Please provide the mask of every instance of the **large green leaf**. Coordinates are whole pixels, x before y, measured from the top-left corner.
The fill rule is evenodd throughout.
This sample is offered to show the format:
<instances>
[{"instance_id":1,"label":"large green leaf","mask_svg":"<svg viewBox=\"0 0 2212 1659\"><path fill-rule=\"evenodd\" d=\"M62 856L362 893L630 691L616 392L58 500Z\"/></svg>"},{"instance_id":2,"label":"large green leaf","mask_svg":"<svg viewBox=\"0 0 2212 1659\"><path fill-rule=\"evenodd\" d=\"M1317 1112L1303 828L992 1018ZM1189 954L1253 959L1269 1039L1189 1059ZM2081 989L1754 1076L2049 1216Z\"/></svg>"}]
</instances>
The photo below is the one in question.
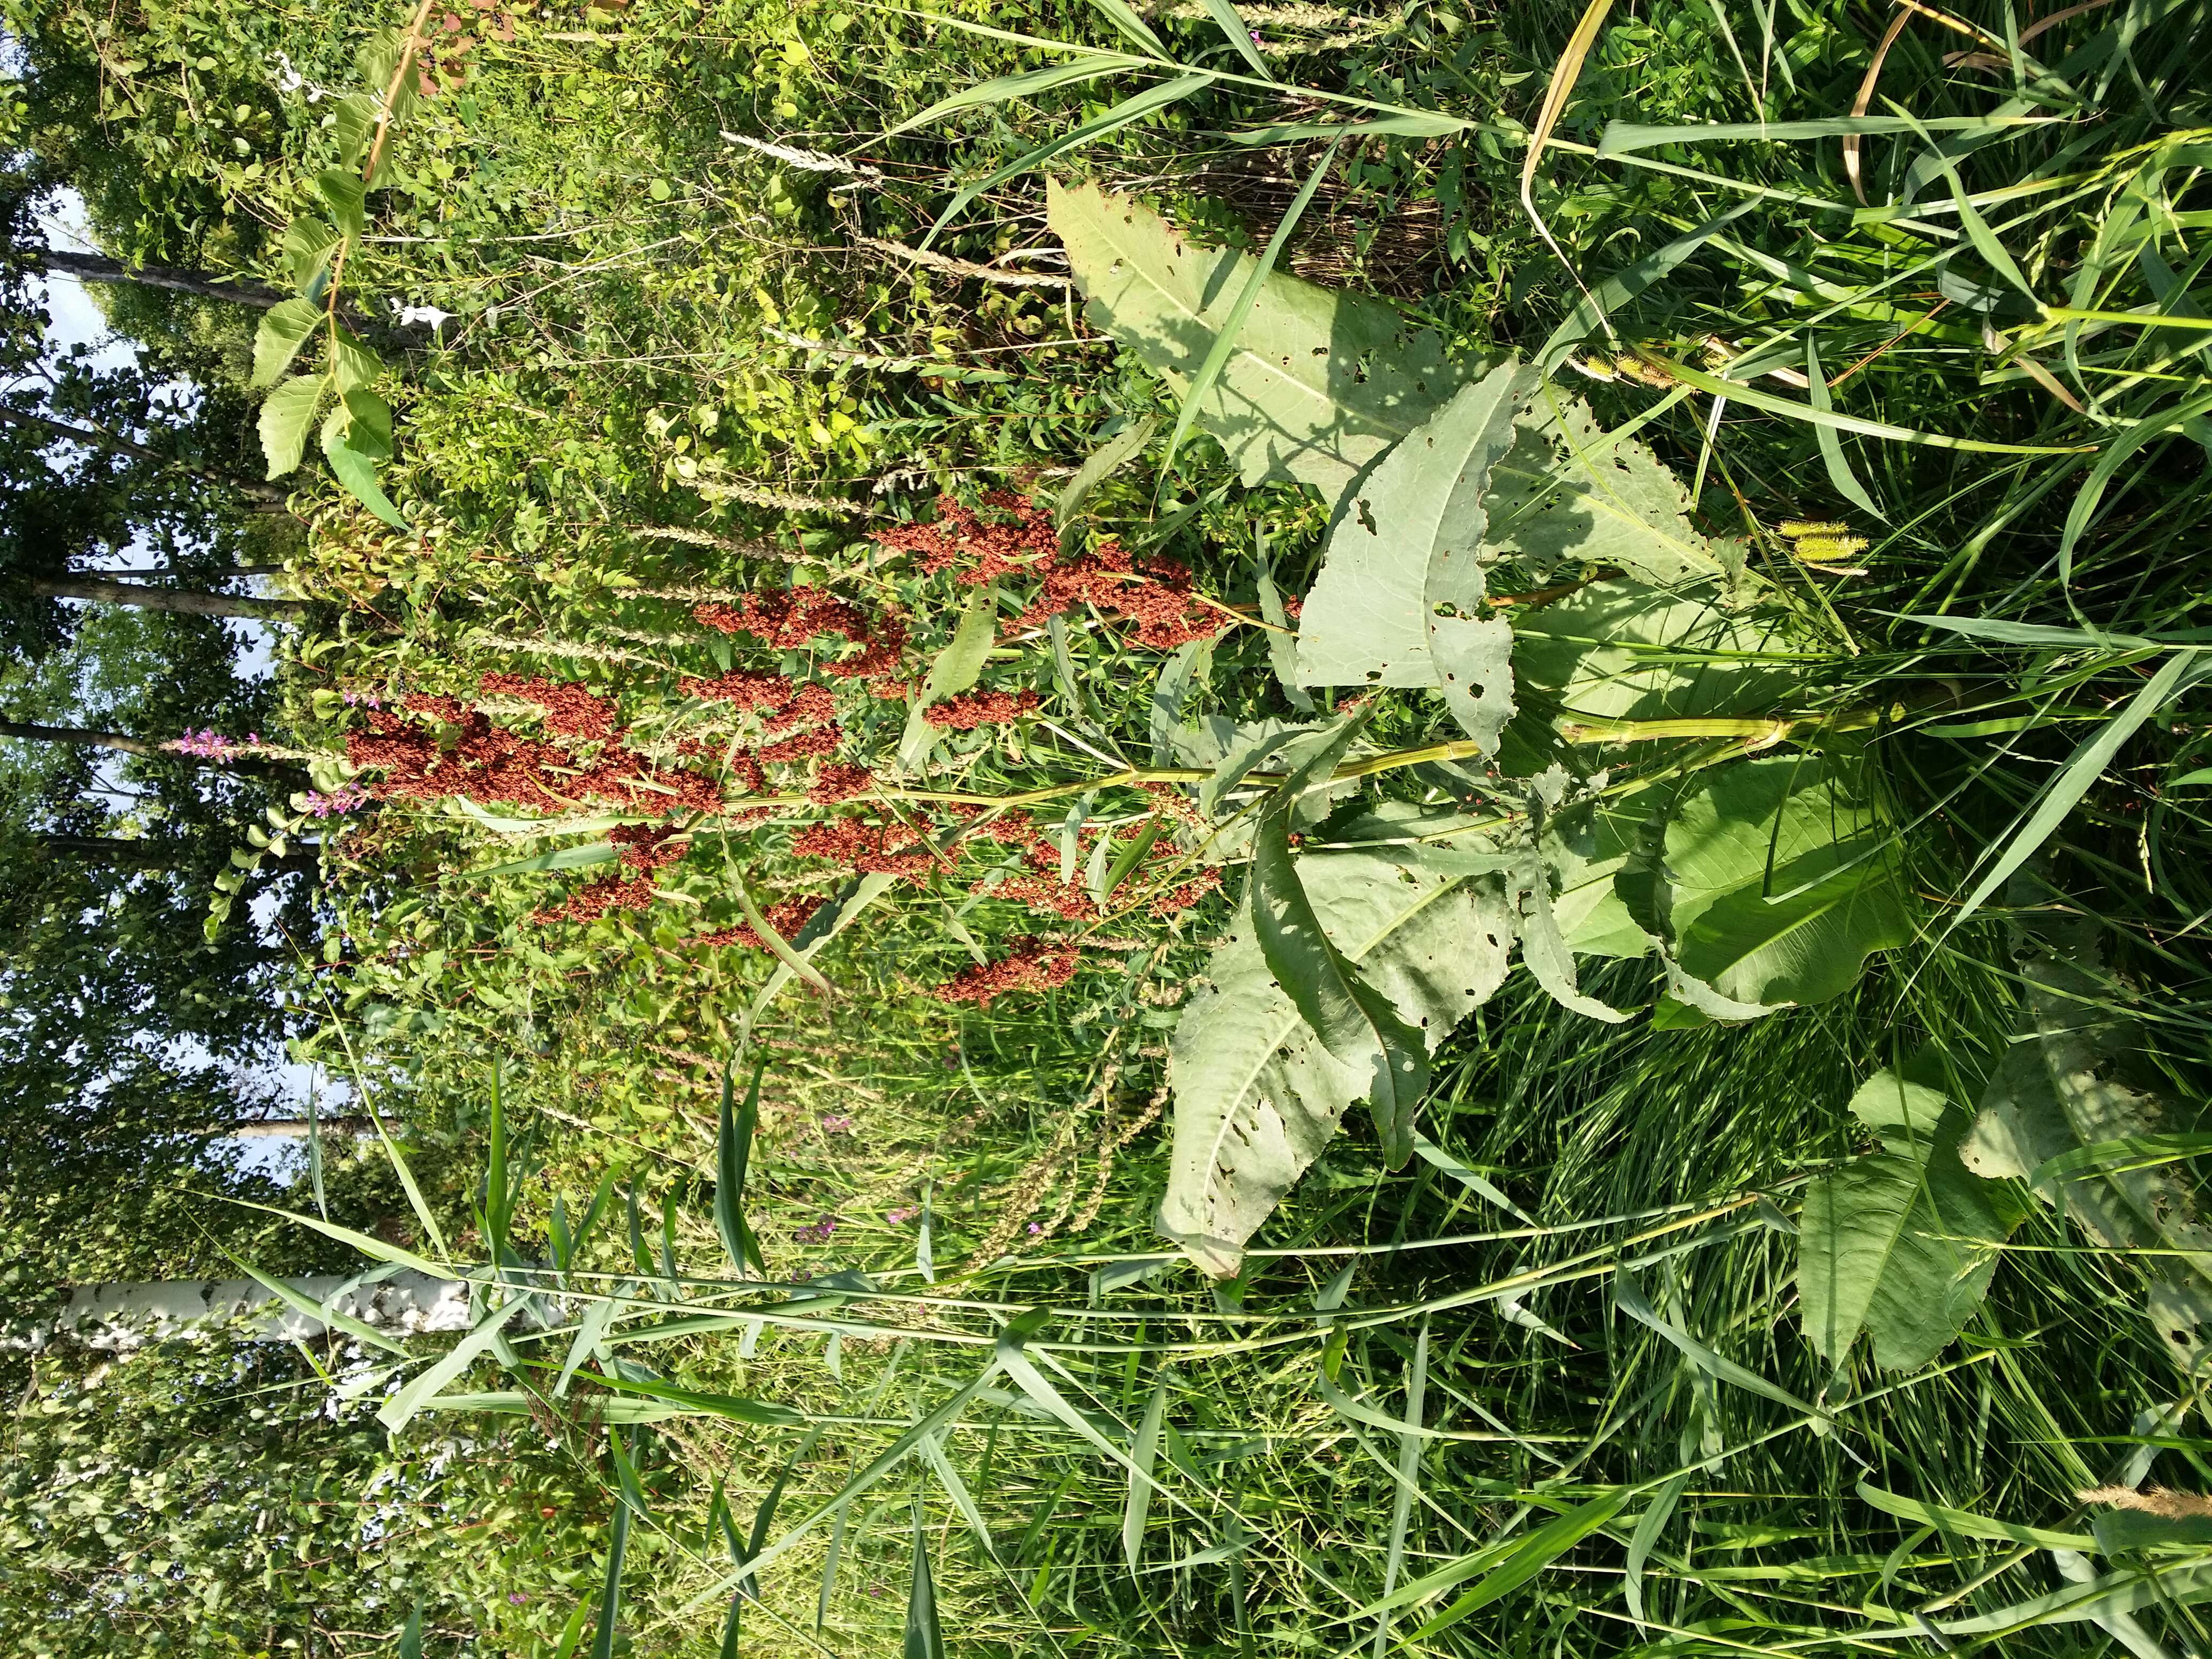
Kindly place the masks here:
<instances>
[{"instance_id":1,"label":"large green leaf","mask_svg":"<svg viewBox=\"0 0 2212 1659\"><path fill-rule=\"evenodd\" d=\"M1957 1153L1966 1116L1937 1091L1908 1082L1886 1069L1863 1084L1850 1103L1850 1112L1875 1133L1882 1148L1810 1184L1800 1220L1798 1283L1804 1332L1824 1358L1839 1365L1862 1332L1870 1338L1875 1363L1887 1369L1909 1369L1929 1363L1956 1336L1985 1294L2007 1228Z\"/></svg>"},{"instance_id":2,"label":"large green leaf","mask_svg":"<svg viewBox=\"0 0 2212 1659\"><path fill-rule=\"evenodd\" d=\"M329 382L325 375L309 374L291 377L273 389L264 399L257 423L267 463L267 477L273 480L298 469L318 406Z\"/></svg>"},{"instance_id":3,"label":"large green leaf","mask_svg":"<svg viewBox=\"0 0 2212 1659\"><path fill-rule=\"evenodd\" d=\"M1332 532L1319 577L1306 601L1298 642L1298 677L1302 684L1420 686L1438 690L1463 729L1492 751L1511 714L1511 627L1503 619L1479 615L1486 594L1480 554L1486 520L1482 498L1492 464L1513 441L1513 411L1528 390L1530 373L1510 361L1458 392L1434 417L1386 454L1358 487Z\"/></svg>"},{"instance_id":4,"label":"large green leaf","mask_svg":"<svg viewBox=\"0 0 2212 1659\"><path fill-rule=\"evenodd\" d=\"M1226 943L1213 952L1206 974L1210 985L1187 1006L1171 1043L1170 1068L1175 1101L1171 1166L1158 1224L1200 1267L1219 1278L1236 1273L1245 1242L1334 1133L1345 1111L1363 1095L1370 1079L1334 1061L1268 969L1248 919L1240 917ZM1513 927L1499 896L1424 863L1422 848L1393 847L1309 855L1299 860L1298 878L1333 944L1434 1048L1464 1015L1489 997L1504 980Z\"/></svg>"},{"instance_id":5,"label":"large green leaf","mask_svg":"<svg viewBox=\"0 0 2212 1659\"><path fill-rule=\"evenodd\" d=\"M2146 1309L2165 1348L2186 1374L2195 1376L2212 1347L2212 1230L2203 1221L2192 1184L2180 1165L2131 1157L2087 1160L2092 1167L2068 1175L2079 1161L2045 1171L2040 1166L2080 1149L2154 1137L2174 1126L2175 1111L2155 1095L2138 1067L2144 1046L2140 1028L2115 1008L2125 988L2095 970L2093 944L2069 935L2055 941L2021 966L2026 1004L2019 1030L1983 1097L1980 1113L1961 1151L1966 1167L1985 1177L2035 1178L2036 1196L2058 1206L2100 1245L2153 1252L2142 1263L2150 1284Z\"/></svg>"},{"instance_id":6,"label":"large green leaf","mask_svg":"<svg viewBox=\"0 0 2212 1659\"><path fill-rule=\"evenodd\" d=\"M323 316L320 308L301 298L284 300L264 313L256 329L251 386L257 388L273 386L288 369L301 345Z\"/></svg>"},{"instance_id":7,"label":"large green leaf","mask_svg":"<svg viewBox=\"0 0 2212 1659\"><path fill-rule=\"evenodd\" d=\"M1488 503L1491 551L1525 567L1528 575L1540 580L1564 565L1615 566L1636 580L1662 586L1725 577L1744 585L1742 548L1705 536L1690 520L1692 504L1682 483L1644 443L1602 432L1583 402L1564 398L1546 382L1518 422L1514 444L1494 467Z\"/></svg>"},{"instance_id":8,"label":"large green leaf","mask_svg":"<svg viewBox=\"0 0 2212 1659\"><path fill-rule=\"evenodd\" d=\"M1427 421L1468 375L1447 362L1435 334L1413 329L1395 308L1380 301L1327 290L1279 271L1267 275L1218 382L1197 408L1197 419L1226 449L1249 485L1274 476L1314 483L1330 500L1385 450ZM1205 360L1254 263L1248 256L1193 245L1133 198L1054 181L1048 197L1048 222L1062 240L1090 318L1181 392Z\"/></svg>"},{"instance_id":9,"label":"large green leaf","mask_svg":"<svg viewBox=\"0 0 2212 1659\"><path fill-rule=\"evenodd\" d=\"M1707 770L1684 793L1665 830L1665 863L1672 878L1670 908L1680 968L1735 1002L1768 1006L1820 1001L1838 994L1857 979L1868 954L1909 942L1913 928L1887 828L1861 787L1859 766L1847 759L1786 752L1742 760Z\"/></svg>"},{"instance_id":10,"label":"large green leaf","mask_svg":"<svg viewBox=\"0 0 2212 1659\"><path fill-rule=\"evenodd\" d=\"M1593 585L1557 602L1516 614L1513 668L1517 699L1525 713L1513 731L1538 744L1543 730L1599 721L1766 715L1791 708L1802 693L1805 658L1814 651L1776 607L1739 611L1719 605L1717 585L1667 591L1634 581L1613 580Z\"/></svg>"},{"instance_id":11,"label":"large green leaf","mask_svg":"<svg viewBox=\"0 0 2212 1659\"><path fill-rule=\"evenodd\" d=\"M1329 939L1302 883L1288 840L1293 810L1310 785L1326 779L1364 725L1369 708L1341 721L1332 737L1310 744L1304 757L1271 797L1255 834L1249 901L1254 930L1267 964L1334 1060L1369 1078L1365 1090L1387 1160L1395 1168L1411 1157L1412 1115L1428 1082L1427 1053L1421 1032L1401 1018L1389 997L1370 984Z\"/></svg>"}]
</instances>

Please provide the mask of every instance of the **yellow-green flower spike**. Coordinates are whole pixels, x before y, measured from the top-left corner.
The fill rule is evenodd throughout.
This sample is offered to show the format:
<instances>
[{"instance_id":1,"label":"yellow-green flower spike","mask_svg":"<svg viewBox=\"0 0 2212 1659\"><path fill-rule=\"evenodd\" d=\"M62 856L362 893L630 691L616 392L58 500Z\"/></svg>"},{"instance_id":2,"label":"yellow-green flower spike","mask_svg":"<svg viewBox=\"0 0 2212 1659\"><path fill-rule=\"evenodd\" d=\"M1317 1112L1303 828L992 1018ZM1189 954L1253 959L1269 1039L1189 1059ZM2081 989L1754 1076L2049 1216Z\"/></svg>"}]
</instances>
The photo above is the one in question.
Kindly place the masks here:
<instances>
[{"instance_id":1,"label":"yellow-green flower spike","mask_svg":"<svg viewBox=\"0 0 2212 1659\"><path fill-rule=\"evenodd\" d=\"M1838 521L1814 521L1786 520L1778 525L1778 531L1782 537L1794 539L1803 537L1834 537L1846 535L1850 527L1847 523Z\"/></svg>"},{"instance_id":2,"label":"yellow-green flower spike","mask_svg":"<svg viewBox=\"0 0 2212 1659\"><path fill-rule=\"evenodd\" d=\"M1796 541L1794 550L1800 559L1814 562L1827 562L1851 556L1866 550L1871 544L1865 537L1822 533L1802 535Z\"/></svg>"}]
</instances>

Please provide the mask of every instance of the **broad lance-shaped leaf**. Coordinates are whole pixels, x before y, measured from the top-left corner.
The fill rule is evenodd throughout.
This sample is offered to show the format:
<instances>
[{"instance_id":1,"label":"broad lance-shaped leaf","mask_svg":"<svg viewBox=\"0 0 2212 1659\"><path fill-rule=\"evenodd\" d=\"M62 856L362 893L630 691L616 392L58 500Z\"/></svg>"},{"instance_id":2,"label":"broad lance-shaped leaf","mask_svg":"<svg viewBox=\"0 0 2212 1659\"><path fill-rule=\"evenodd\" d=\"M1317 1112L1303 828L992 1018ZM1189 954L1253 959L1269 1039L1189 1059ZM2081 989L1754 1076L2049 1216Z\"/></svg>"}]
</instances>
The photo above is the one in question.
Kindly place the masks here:
<instances>
[{"instance_id":1,"label":"broad lance-shaped leaf","mask_svg":"<svg viewBox=\"0 0 2212 1659\"><path fill-rule=\"evenodd\" d=\"M2138 1072L2144 1041L2135 1022L2112 1011L2124 989L2095 971L2093 941L2063 935L2021 967L2027 1000L2018 1032L1984 1092L1978 1118L1961 1151L1966 1167L1984 1176L2033 1180L2050 1160L2082 1149L2142 1139L2172 1127L2170 1110ZM2186 1375L2196 1376L2212 1345L2212 1230L2202 1218L2193 1184L2174 1163L2150 1163L2118 1146L2108 1160L2092 1154L2090 1168L2076 1175L2045 1171L2033 1183L2037 1198L2057 1205L2100 1245L2155 1252L2142 1261L2149 1285L2146 1310L2166 1350Z\"/></svg>"},{"instance_id":2,"label":"broad lance-shaped leaf","mask_svg":"<svg viewBox=\"0 0 2212 1659\"><path fill-rule=\"evenodd\" d=\"M1326 289L1279 272L1268 274L1218 381L1196 410L1197 422L1222 443L1249 486L1273 476L1313 483L1331 501L1383 451L1427 421L1469 375L1447 362L1437 335L1413 329L1395 308L1379 301ZM1132 198L1052 181L1048 191L1048 222L1062 240L1090 319L1181 392L1204 360L1255 262L1247 255L1194 245Z\"/></svg>"},{"instance_id":3,"label":"broad lance-shaped leaf","mask_svg":"<svg viewBox=\"0 0 2212 1659\"><path fill-rule=\"evenodd\" d=\"M1708 769L1685 792L1666 830L1666 866L1672 878L1670 907L1679 968L1732 1002L1765 1006L1820 1002L1838 994L1858 979L1867 955L1909 943L1913 931L1887 825L1867 793L1856 760L1778 753Z\"/></svg>"},{"instance_id":4,"label":"broad lance-shaped leaf","mask_svg":"<svg viewBox=\"0 0 2212 1659\"><path fill-rule=\"evenodd\" d=\"M300 348L324 314L320 308L301 298L285 300L264 313L256 330L253 348L253 366L250 385L257 388L273 386L289 367Z\"/></svg>"},{"instance_id":5,"label":"broad lance-shaped leaf","mask_svg":"<svg viewBox=\"0 0 2212 1659\"><path fill-rule=\"evenodd\" d=\"M1205 988L1187 1005L1170 1047L1170 1073L1174 1092L1173 1145L1168 1187L1158 1224L1205 1272L1225 1279L1237 1272L1244 1244L1336 1132L1344 1113L1367 1089L1370 1076L1334 1061L1270 971L1246 915L1240 915L1227 942L1212 955ZM1498 895L1423 862L1424 848L1405 845L1302 857L1297 873L1331 941L1433 1049L1468 1012L1488 999L1504 981L1513 933Z\"/></svg>"},{"instance_id":6,"label":"broad lance-shaped leaf","mask_svg":"<svg viewBox=\"0 0 2212 1659\"><path fill-rule=\"evenodd\" d=\"M1881 1139L1881 1149L1813 1182L1808 1189L1798 1231L1801 1315L1807 1336L1826 1360L1840 1365L1861 1332L1870 1337L1875 1363L1891 1370L1917 1367L1930 1361L1957 1336L1986 1291L2007 1228L1957 1152L1967 1119L1943 1094L1883 1071L1870 1078L1853 1096L1849 1109Z\"/></svg>"},{"instance_id":7,"label":"broad lance-shaped leaf","mask_svg":"<svg viewBox=\"0 0 2212 1659\"><path fill-rule=\"evenodd\" d=\"M328 384L327 377L316 374L288 378L270 392L264 400L257 423L267 463L267 477L272 481L298 469L315 414Z\"/></svg>"},{"instance_id":8,"label":"broad lance-shaped leaf","mask_svg":"<svg viewBox=\"0 0 2212 1659\"><path fill-rule=\"evenodd\" d=\"M913 703L899 744L898 762L902 770L913 771L925 763L936 741L936 731L927 720L927 711L933 704L973 687L981 673L995 636L998 585L990 581L973 591L952 638L931 665L923 686Z\"/></svg>"},{"instance_id":9,"label":"broad lance-shaped leaf","mask_svg":"<svg viewBox=\"0 0 2212 1659\"><path fill-rule=\"evenodd\" d=\"M1662 588L1724 578L1741 591L1759 585L1744 573L1741 545L1706 538L1689 520L1693 505L1680 479L1644 443L1603 432L1581 399L1565 398L1549 382L1542 382L1518 422L1513 445L1494 465L1486 501L1491 553L1526 567L1525 574L1539 580L1565 564L1616 567L1633 579Z\"/></svg>"},{"instance_id":10,"label":"broad lance-shaped leaf","mask_svg":"<svg viewBox=\"0 0 2212 1659\"><path fill-rule=\"evenodd\" d=\"M1428 422L1389 452L1356 489L1330 536L1321 574L1304 607L1298 644L1298 678L1303 684L1421 686L1437 690L1464 730L1492 753L1511 714L1511 625L1479 614L1486 593L1480 555L1486 522L1482 500L1492 464L1513 441L1513 414L1534 376L1510 360L1461 392Z\"/></svg>"},{"instance_id":11,"label":"broad lance-shaped leaf","mask_svg":"<svg viewBox=\"0 0 2212 1659\"><path fill-rule=\"evenodd\" d=\"M1255 830L1249 900L1255 934L1269 968L1332 1057L1347 1068L1370 1072L1365 1090L1387 1161L1395 1169L1410 1158L1413 1113L1428 1082L1427 1052L1420 1032L1403 1020L1386 996L1369 984L1329 939L1300 879L1288 840L1293 809L1306 787L1328 779L1371 714L1374 703L1340 720L1334 735L1314 743L1270 799Z\"/></svg>"}]
</instances>

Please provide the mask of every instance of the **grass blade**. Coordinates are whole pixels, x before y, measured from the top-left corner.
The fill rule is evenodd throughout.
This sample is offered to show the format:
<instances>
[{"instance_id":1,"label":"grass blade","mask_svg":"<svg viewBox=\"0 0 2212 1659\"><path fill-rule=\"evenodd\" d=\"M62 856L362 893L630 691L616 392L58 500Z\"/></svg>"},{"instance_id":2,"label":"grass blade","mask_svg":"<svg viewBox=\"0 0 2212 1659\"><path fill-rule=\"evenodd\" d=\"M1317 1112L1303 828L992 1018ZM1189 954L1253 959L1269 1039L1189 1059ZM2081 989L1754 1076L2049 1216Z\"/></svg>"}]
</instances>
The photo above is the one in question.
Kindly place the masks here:
<instances>
[{"instance_id":1,"label":"grass blade","mask_svg":"<svg viewBox=\"0 0 2212 1659\"><path fill-rule=\"evenodd\" d=\"M1557 64L1528 136L1528 148L1520 173L1520 198L1523 210L1551 251L1576 282L1610 339L1615 337L1610 322L1553 235L1544 218L1537 212L1533 198L1534 185L1554 127L1579 76L1582 66L1608 13L1612 0L1590 0Z\"/></svg>"},{"instance_id":2,"label":"grass blade","mask_svg":"<svg viewBox=\"0 0 2212 1659\"><path fill-rule=\"evenodd\" d=\"M630 1523L630 1510L627 1504L619 1503L614 1507L605 1580L599 1600L590 1659L614 1659L616 1634L620 1609L621 1584Z\"/></svg>"},{"instance_id":3,"label":"grass blade","mask_svg":"<svg viewBox=\"0 0 2212 1659\"><path fill-rule=\"evenodd\" d=\"M231 1255L230 1258L244 1273L280 1300L303 1315L332 1328L341 1330L373 1346L404 1357L408 1352L404 1345L363 1321L338 1310L325 1302L318 1302L282 1279L270 1276L245 1260Z\"/></svg>"},{"instance_id":4,"label":"grass blade","mask_svg":"<svg viewBox=\"0 0 2212 1659\"><path fill-rule=\"evenodd\" d=\"M1610 1521L1626 1504L1632 1488L1621 1487L1587 1503L1535 1530L1509 1549L1492 1570L1475 1587L1414 1632L1412 1641L1425 1641L1527 1583L1575 1544Z\"/></svg>"},{"instance_id":5,"label":"grass blade","mask_svg":"<svg viewBox=\"0 0 2212 1659\"><path fill-rule=\"evenodd\" d=\"M1068 83L1086 81L1127 69L1147 67L1142 60L1130 58L1087 56L1030 70L997 77L951 94L881 135L885 139L909 132L963 108L1020 100Z\"/></svg>"},{"instance_id":6,"label":"grass blade","mask_svg":"<svg viewBox=\"0 0 2212 1659\"><path fill-rule=\"evenodd\" d=\"M1162 1419L1168 1394L1168 1379L1164 1372L1157 1382L1131 1443L1128 1491L1121 1527L1123 1553L1133 1578L1139 1571L1143 1534L1147 1522L1154 1483L1151 1474L1156 1463Z\"/></svg>"},{"instance_id":7,"label":"grass blade","mask_svg":"<svg viewBox=\"0 0 2212 1659\"><path fill-rule=\"evenodd\" d=\"M940 1485L953 1503L987 1556L996 1563L999 1554L987 1524L967 1486L950 1460L939 1436L933 1434L923 1437L920 1448Z\"/></svg>"},{"instance_id":8,"label":"grass blade","mask_svg":"<svg viewBox=\"0 0 2212 1659\"><path fill-rule=\"evenodd\" d=\"M1216 332L1206 356L1187 389L1159 466L1163 484L1171 471L1176 453L1229 361L1238 336L1279 257L1334 159L1339 141L1333 141L1288 208Z\"/></svg>"},{"instance_id":9,"label":"grass blade","mask_svg":"<svg viewBox=\"0 0 2212 1659\"><path fill-rule=\"evenodd\" d=\"M1133 422L1093 453L1060 492L1054 505L1055 527L1064 549L1071 544L1084 505L1100 483L1141 452L1155 429L1155 422L1148 416Z\"/></svg>"},{"instance_id":10,"label":"grass blade","mask_svg":"<svg viewBox=\"0 0 2212 1659\"><path fill-rule=\"evenodd\" d=\"M755 1273L766 1276L764 1260L758 1242L744 1217L743 1200L750 1149L757 1128L760 1085L768 1060L764 1054L757 1062L743 1107L732 1114L734 1055L726 1068L720 1098L717 1150L717 1173L714 1212L718 1229L731 1261L742 1277L749 1263Z\"/></svg>"},{"instance_id":11,"label":"grass blade","mask_svg":"<svg viewBox=\"0 0 2212 1659\"><path fill-rule=\"evenodd\" d=\"M1256 46L1257 37L1237 12L1232 0L1204 0L1206 10L1244 59L1262 80L1273 82L1278 78Z\"/></svg>"},{"instance_id":12,"label":"grass blade","mask_svg":"<svg viewBox=\"0 0 2212 1659\"><path fill-rule=\"evenodd\" d=\"M1861 1480L1856 1486L1857 1496L1872 1507L1893 1516L1954 1534L1993 1541L2024 1544L2044 1549L2069 1549L2087 1553L2097 1552L2097 1541L2090 1537L2006 1522L1896 1494Z\"/></svg>"},{"instance_id":13,"label":"grass blade","mask_svg":"<svg viewBox=\"0 0 2212 1659\"><path fill-rule=\"evenodd\" d=\"M1653 1496L1632 1534L1625 1564L1624 1597L1632 1617L1641 1626L1646 1621L1643 1589L1644 1567L1661 1536L1676 1504L1690 1477L1686 1472L1672 1476Z\"/></svg>"},{"instance_id":14,"label":"grass blade","mask_svg":"<svg viewBox=\"0 0 2212 1659\"><path fill-rule=\"evenodd\" d=\"M1164 43L1126 0L1091 0L1091 3L1099 11L1126 37L1158 59L1170 59L1172 56Z\"/></svg>"},{"instance_id":15,"label":"grass blade","mask_svg":"<svg viewBox=\"0 0 2212 1659\"><path fill-rule=\"evenodd\" d=\"M1431 1322L1425 1316L1418 1331L1413 1362L1407 1380L1405 1419L1409 1431L1401 1435L1398 1451L1396 1492L1387 1547L1383 1589L1385 1599L1395 1588L1403 1564L1406 1536L1410 1520L1413 1498L1419 1476L1422 1419L1429 1358ZM1374 1659L1382 1659L1393 1620L1393 1610L1387 1608L1378 1616L1372 1647Z\"/></svg>"},{"instance_id":16,"label":"grass blade","mask_svg":"<svg viewBox=\"0 0 2212 1659\"><path fill-rule=\"evenodd\" d=\"M913 1504L913 1563L902 1647L902 1659L944 1659L944 1649L927 1547L921 1502L917 1496Z\"/></svg>"},{"instance_id":17,"label":"grass blade","mask_svg":"<svg viewBox=\"0 0 2212 1659\"><path fill-rule=\"evenodd\" d=\"M2077 748L2063 769L2045 788L2035 808L2010 838L2002 855L1979 879L1945 930L1947 934L1961 924L2052 836L2130 738L2180 691L2212 673L2212 664L2195 653L2173 654L2118 714Z\"/></svg>"},{"instance_id":18,"label":"grass blade","mask_svg":"<svg viewBox=\"0 0 2212 1659\"><path fill-rule=\"evenodd\" d=\"M963 187L934 222L919 246L927 252L942 229L979 195L1057 156L1128 125L1213 84L1218 76L1200 71L1150 88L1121 101L1093 120L1040 146L971 185Z\"/></svg>"},{"instance_id":19,"label":"grass blade","mask_svg":"<svg viewBox=\"0 0 2212 1659\"><path fill-rule=\"evenodd\" d=\"M1887 522L1887 515L1881 511L1851 469L1843 452L1836 428L1827 424L1815 424L1814 434L1830 481L1836 491L1877 521ZM1814 410L1823 413L1832 412L1832 402L1818 355L1814 330L1807 331L1805 350L1808 404Z\"/></svg>"},{"instance_id":20,"label":"grass blade","mask_svg":"<svg viewBox=\"0 0 2212 1659\"><path fill-rule=\"evenodd\" d=\"M485 1316L447 1354L409 1382L378 1410L377 1418L389 1431L396 1433L432 1399L499 1340L504 1326L529 1298L525 1297Z\"/></svg>"}]
</instances>

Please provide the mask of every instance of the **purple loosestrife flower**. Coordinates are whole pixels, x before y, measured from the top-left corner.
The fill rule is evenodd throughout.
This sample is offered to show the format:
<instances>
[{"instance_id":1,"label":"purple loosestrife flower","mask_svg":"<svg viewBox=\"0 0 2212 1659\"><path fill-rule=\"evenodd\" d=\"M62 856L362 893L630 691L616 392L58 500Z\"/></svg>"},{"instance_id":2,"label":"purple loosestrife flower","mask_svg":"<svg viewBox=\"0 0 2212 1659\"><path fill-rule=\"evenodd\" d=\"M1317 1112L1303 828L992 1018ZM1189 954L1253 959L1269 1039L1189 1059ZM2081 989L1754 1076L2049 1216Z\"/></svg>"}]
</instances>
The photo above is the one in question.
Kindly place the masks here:
<instances>
[{"instance_id":1,"label":"purple loosestrife flower","mask_svg":"<svg viewBox=\"0 0 2212 1659\"><path fill-rule=\"evenodd\" d=\"M304 810L310 815L319 818L325 818L349 812L365 803L369 798L367 791L357 786L347 785L331 793L308 792L305 798Z\"/></svg>"},{"instance_id":2,"label":"purple loosestrife flower","mask_svg":"<svg viewBox=\"0 0 2212 1659\"><path fill-rule=\"evenodd\" d=\"M240 752L245 747L209 728L195 732L188 730L184 735L161 746L170 751L211 760L226 759Z\"/></svg>"}]
</instances>

